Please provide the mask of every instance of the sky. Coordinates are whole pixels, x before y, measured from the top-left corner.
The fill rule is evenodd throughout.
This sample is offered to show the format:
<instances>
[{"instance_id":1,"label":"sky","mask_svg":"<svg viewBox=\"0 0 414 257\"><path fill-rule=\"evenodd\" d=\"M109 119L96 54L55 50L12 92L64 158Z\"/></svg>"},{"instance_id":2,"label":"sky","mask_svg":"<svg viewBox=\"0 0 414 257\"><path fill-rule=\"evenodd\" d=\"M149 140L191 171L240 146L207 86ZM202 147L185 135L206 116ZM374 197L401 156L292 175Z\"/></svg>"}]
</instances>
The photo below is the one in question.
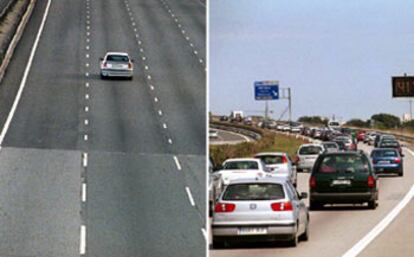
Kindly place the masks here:
<instances>
[{"instance_id":1,"label":"sky","mask_svg":"<svg viewBox=\"0 0 414 257\"><path fill-rule=\"evenodd\" d=\"M312 1L294 0L209 0L209 108L215 114L229 114L233 110L244 110L246 115L258 115L264 111L265 102L254 100L254 81L267 80L277 80L281 88L290 87L292 91L292 110L294 119L307 115L333 116L344 121L353 118L367 119L378 112L390 113L400 117L409 111L408 99L392 99L391 76L414 75L414 1L361 0L316 0ZM277 100L269 102L273 117L278 119L288 104L287 100Z\"/></svg>"}]
</instances>

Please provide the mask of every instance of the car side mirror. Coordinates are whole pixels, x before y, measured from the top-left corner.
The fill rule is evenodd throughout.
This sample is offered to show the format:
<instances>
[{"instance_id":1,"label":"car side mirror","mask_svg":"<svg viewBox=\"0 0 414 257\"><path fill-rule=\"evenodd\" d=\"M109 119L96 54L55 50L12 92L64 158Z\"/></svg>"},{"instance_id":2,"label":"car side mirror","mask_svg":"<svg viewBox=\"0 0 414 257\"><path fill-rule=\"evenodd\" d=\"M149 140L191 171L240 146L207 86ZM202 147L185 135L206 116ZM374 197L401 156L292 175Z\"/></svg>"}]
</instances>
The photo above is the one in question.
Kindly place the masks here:
<instances>
[{"instance_id":1,"label":"car side mirror","mask_svg":"<svg viewBox=\"0 0 414 257\"><path fill-rule=\"evenodd\" d=\"M405 155L403 154L401 154L401 157L405 157Z\"/></svg>"},{"instance_id":2,"label":"car side mirror","mask_svg":"<svg viewBox=\"0 0 414 257\"><path fill-rule=\"evenodd\" d=\"M308 193L304 192L303 191L300 195L300 199L304 199L308 198Z\"/></svg>"}]
</instances>

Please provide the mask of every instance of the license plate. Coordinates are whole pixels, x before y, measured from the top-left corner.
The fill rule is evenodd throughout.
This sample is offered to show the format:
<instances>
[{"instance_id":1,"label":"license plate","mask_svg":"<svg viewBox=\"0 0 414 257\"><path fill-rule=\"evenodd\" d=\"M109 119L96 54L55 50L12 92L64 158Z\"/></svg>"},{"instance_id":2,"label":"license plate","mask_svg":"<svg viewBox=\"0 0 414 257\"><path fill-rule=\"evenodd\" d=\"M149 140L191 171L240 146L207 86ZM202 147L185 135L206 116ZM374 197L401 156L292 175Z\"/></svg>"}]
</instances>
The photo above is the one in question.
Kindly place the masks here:
<instances>
[{"instance_id":1,"label":"license plate","mask_svg":"<svg viewBox=\"0 0 414 257\"><path fill-rule=\"evenodd\" d=\"M333 180L332 183L332 185L351 185L351 181L349 180Z\"/></svg>"},{"instance_id":2,"label":"license plate","mask_svg":"<svg viewBox=\"0 0 414 257\"><path fill-rule=\"evenodd\" d=\"M242 227L244 228L240 228L238 232L239 232L239 235L263 235L268 233L267 228L261 227Z\"/></svg>"},{"instance_id":3,"label":"license plate","mask_svg":"<svg viewBox=\"0 0 414 257\"><path fill-rule=\"evenodd\" d=\"M390 164L390 161L379 161L378 164Z\"/></svg>"}]
</instances>

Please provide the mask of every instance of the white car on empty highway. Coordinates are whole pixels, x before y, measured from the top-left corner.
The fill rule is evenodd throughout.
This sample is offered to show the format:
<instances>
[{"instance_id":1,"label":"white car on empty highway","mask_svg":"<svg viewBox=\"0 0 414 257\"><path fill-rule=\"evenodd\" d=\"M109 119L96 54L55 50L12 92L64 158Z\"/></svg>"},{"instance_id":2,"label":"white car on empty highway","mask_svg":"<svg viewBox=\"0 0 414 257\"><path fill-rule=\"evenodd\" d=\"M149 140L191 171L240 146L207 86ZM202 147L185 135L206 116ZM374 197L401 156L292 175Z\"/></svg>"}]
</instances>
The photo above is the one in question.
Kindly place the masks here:
<instances>
[{"instance_id":1,"label":"white car on empty highway","mask_svg":"<svg viewBox=\"0 0 414 257\"><path fill-rule=\"evenodd\" d=\"M121 52L107 52L105 56L101 58L100 69L100 74L102 79L113 77L124 77L128 78L132 80L133 76L133 60L129 57L127 53Z\"/></svg>"}]
</instances>

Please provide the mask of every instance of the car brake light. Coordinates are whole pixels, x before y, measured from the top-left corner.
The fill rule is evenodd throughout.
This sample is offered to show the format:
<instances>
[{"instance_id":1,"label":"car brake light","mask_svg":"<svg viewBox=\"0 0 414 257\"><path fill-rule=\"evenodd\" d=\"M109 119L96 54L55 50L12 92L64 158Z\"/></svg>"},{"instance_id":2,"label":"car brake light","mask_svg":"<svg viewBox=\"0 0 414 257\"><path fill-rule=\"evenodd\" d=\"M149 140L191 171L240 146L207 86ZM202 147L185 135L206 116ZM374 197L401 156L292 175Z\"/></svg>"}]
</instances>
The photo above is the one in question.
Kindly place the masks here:
<instances>
[{"instance_id":1,"label":"car brake light","mask_svg":"<svg viewBox=\"0 0 414 257\"><path fill-rule=\"evenodd\" d=\"M214 211L218 213L225 212L232 212L234 211L236 206L235 204L227 203L217 203L215 206L215 207Z\"/></svg>"},{"instance_id":2,"label":"car brake light","mask_svg":"<svg viewBox=\"0 0 414 257\"><path fill-rule=\"evenodd\" d=\"M283 155L282 158L282 163L288 163L288 161L287 157Z\"/></svg>"},{"instance_id":3,"label":"car brake light","mask_svg":"<svg viewBox=\"0 0 414 257\"><path fill-rule=\"evenodd\" d=\"M401 163L401 159L400 158L396 158L395 160L394 158L394 163L398 163L397 164Z\"/></svg>"},{"instance_id":4,"label":"car brake light","mask_svg":"<svg viewBox=\"0 0 414 257\"><path fill-rule=\"evenodd\" d=\"M131 69L132 69L132 63L130 61L128 64L128 68Z\"/></svg>"},{"instance_id":5,"label":"car brake light","mask_svg":"<svg viewBox=\"0 0 414 257\"><path fill-rule=\"evenodd\" d=\"M368 187L373 188L375 187L375 180L373 176L371 175L369 176L368 177L368 182L367 180Z\"/></svg>"},{"instance_id":6,"label":"car brake light","mask_svg":"<svg viewBox=\"0 0 414 257\"><path fill-rule=\"evenodd\" d=\"M289 202L282 202L272 203L271 206L272 210L275 211L292 211L293 209L291 202L287 201Z\"/></svg>"},{"instance_id":7,"label":"car brake light","mask_svg":"<svg viewBox=\"0 0 414 257\"><path fill-rule=\"evenodd\" d=\"M107 67L107 63L105 62L103 62L103 67L107 68L105 67Z\"/></svg>"},{"instance_id":8,"label":"car brake light","mask_svg":"<svg viewBox=\"0 0 414 257\"><path fill-rule=\"evenodd\" d=\"M309 186L311 189L315 189L317 184L316 182L316 178L313 176L311 176L309 182Z\"/></svg>"}]
</instances>

